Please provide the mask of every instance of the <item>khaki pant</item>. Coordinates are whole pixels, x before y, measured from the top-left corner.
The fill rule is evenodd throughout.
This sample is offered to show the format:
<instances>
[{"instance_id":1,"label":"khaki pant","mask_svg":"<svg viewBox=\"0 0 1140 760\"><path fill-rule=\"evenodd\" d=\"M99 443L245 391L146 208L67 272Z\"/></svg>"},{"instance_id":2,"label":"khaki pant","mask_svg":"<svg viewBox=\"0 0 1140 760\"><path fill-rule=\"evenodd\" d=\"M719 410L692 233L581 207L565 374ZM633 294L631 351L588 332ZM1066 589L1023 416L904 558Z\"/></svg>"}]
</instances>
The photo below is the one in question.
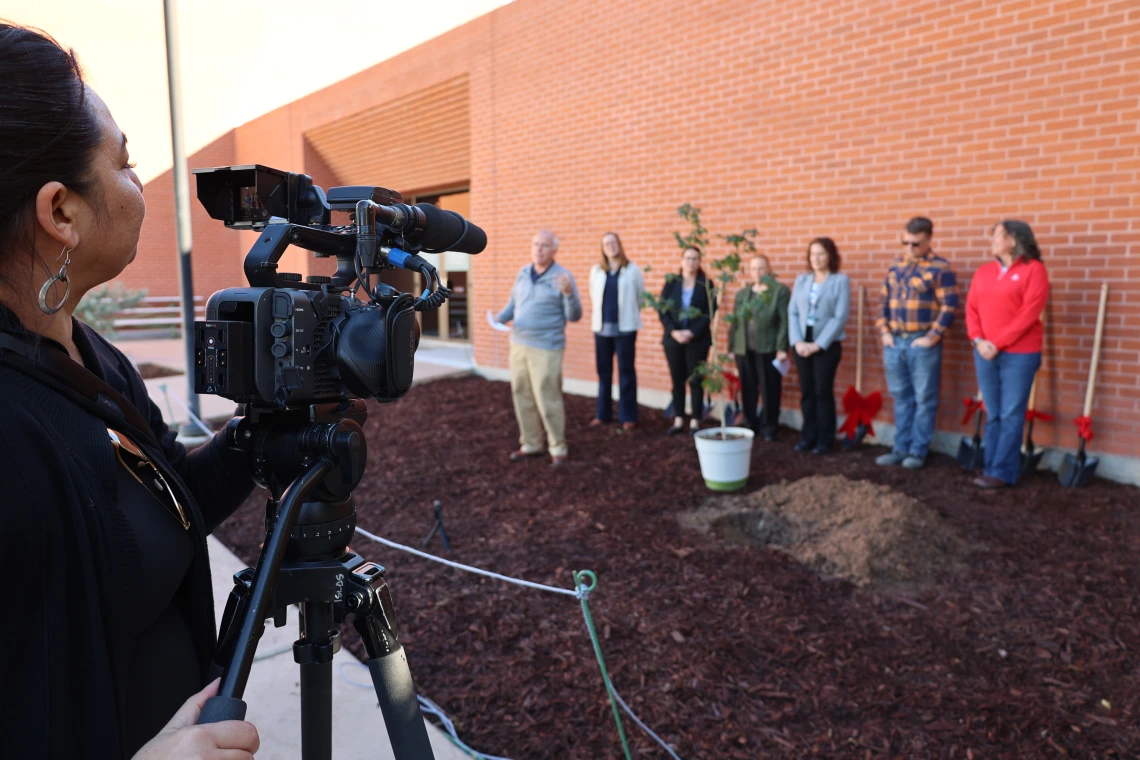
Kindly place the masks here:
<instances>
[{"instance_id":1,"label":"khaki pant","mask_svg":"<svg viewBox=\"0 0 1140 760\"><path fill-rule=\"evenodd\" d=\"M562 372L563 350L546 350L512 343L510 345L510 377L514 408L520 431L520 447L523 452L530 454L542 451L542 428L546 429L547 447L551 456L566 456L568 451L565 439L565 416L562 392Z\"/></svg>"}]
</instances>

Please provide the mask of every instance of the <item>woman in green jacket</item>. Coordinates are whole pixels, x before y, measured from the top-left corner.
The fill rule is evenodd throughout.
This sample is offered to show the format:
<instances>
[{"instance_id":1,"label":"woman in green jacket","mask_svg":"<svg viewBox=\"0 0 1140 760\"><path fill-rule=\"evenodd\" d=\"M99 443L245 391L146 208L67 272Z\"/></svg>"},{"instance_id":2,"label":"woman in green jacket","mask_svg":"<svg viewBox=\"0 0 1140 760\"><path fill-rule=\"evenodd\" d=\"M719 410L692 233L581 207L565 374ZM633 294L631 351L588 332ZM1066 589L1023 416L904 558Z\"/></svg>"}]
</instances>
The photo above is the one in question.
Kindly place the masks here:
<instances>
[{"instance_id":1,"label":"woman in green jacket","mask_svg":"<svg viewBox=\"0 0 1140 760\"><path fill-rule=\"evenodd\" d=\"M757 254L748 264L752 280L737 292L734 305L734 318L730 333L730 348L734 354L741 383L742 404L749 427L768 441L774 440L778 428L783 375L773 362L786 363L788 359L788 313L790 289L776 280L766 256ZM762 412L757 413L758 387L763 403Z\"/></svg>"}]
</instances>

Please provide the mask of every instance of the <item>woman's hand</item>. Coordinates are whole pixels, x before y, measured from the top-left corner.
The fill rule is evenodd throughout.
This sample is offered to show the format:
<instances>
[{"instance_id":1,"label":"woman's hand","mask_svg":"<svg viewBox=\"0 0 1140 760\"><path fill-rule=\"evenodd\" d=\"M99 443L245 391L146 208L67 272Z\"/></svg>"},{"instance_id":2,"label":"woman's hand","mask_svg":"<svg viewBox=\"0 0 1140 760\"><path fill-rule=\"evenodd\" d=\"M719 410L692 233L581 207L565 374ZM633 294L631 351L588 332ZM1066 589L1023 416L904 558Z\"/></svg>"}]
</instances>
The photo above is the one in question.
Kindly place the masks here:
<instances>
[{"instance_id":1,"label":"woman's hand","mask_svg":"<svg viewBox=\"0 0 1140 760\"><path fill-rule=\"evenodd\" d=\"M990 341L981 338L975 345L975 347L984 360L991 361L1000 353L995 344Z\"/></svg>"},{"instance_id":2,"label":"woman's hand","mask_svg":"<svg viewBox=\"0 0 1140 760\"><path fill-rule=\"evenodd\" d=\"M820 350L819 346L813 342L800 341L796 343L794 349L799 356L806 358L816 353Z\"/></svg>"},{"instance_id":3,"label":"woman's hand","mask_svg":"<svg viewBox=\"0 0 1140 760\"><path fill-rule=\"evenodd\" d=\"M252 759L260 744L256 728L247 721L225 721L211 724L195 725L203 706L208 698L217 694L220 679L216 679L201 691L188 699L157 736L142 747L134 756L133 760L188 760L200 758L204 760L237 760Z\"/></svg>"},{"instance_id":4,"label":"woman's hand","mask_svg":"<svg viewBox=\"0 0 1140 760\"><path fill-rule=\"evenodd\" d=\"M777 351L776 355L776 359L781 362L787 361L788 357L788 353L785 351Z\"/></svg>"}]
</instances>

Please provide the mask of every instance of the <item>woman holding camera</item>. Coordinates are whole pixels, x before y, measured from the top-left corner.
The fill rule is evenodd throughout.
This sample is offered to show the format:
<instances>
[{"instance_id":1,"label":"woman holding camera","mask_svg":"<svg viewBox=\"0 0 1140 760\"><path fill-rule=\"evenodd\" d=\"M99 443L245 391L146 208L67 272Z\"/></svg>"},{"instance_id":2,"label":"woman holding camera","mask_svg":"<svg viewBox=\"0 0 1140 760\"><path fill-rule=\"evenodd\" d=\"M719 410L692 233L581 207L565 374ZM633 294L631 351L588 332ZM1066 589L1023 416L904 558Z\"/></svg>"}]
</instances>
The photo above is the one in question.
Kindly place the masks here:
<instances>
[{"instance_id":1,"label":"woman holding camera","mask_svg":"<svg viewBox=\"0 0 1140 760\"><path fill-rule=\"evenodd\" d=\"M85 292L118 276L136 255L145 206L123 134L99 97L85 84L75 55L41 33L0 22L0 421L0 480L6 489L0 504L0 569L10 621L1 627L3 681L10 696L0 717L4 756L16 757L245 758L258 750L257 729L241 720L194 727L202 703L217 690L210 676L216 636L206 535L242 503L254 487L244 454L228 449L222 434L190 455L174 438L129 361L115 347L71 315Z\"/></svg>"}]
</instances>

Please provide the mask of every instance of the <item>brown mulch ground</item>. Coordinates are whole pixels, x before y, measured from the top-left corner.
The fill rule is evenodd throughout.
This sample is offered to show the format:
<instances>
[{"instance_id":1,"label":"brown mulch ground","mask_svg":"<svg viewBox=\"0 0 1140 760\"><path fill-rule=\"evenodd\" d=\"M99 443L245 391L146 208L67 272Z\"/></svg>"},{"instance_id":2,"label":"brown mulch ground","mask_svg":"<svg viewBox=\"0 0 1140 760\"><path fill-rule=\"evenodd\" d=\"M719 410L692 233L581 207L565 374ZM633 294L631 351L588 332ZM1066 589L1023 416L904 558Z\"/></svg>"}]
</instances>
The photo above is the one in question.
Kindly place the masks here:
<instances>
[{"instance_id":1,"label":"brown mulch ground","mask_svg":"<svg viewBox=\"0 0 1140 760\"><path fill-rule=\"evenodd\" d=\"M140 376L144 379L150 379L177 376L185 374L183 371L167 367L163 365L148 362L138 363L138 369Z\"/></svg>"},{"instance_id":2,"label":"brown mulch ground","mask_svg":"<svg viewBox=\"0 0 1140 760\"><path fill-rule=\"evenodd\" d=\"M507 384L462 377L419 387L398 403L370 406L368 475L356 493L361 527L399 542L416 546L430 528L432 499L442 501L454 560L542 583L570 587L570 570L592 568L601 580L591 602L615 686L640 716L686 758L1131 758L1140 756L1140 583L1136 560L1140 537L1140 490L1103 481L1083 490L1062 490L1052 473L1038 473L1016 490L978 494L950 457L934 456L924 472L876 468L871 447L821 458L792 452L795 432L783 429L778 443L756 442L749 490L824 473L889 486L924 503L974 547L963 569L910 596L859 589L847 581L822 578L783 552L721 541L679 527L677 516L707 500L691 438L666 436L661 413L642 409L642 427L632 435L585 427L594 410L591 398L566 397L571 461L554 471L545 459L507 463L517 436ZM610 758L621 754L578 604L570 598L505 585L395 552L358 537L352 548L386 566L418 690L450 711L464 740L482 751L517 758ZM262 505L256 497L218 532L248 562L260 543ZM639 757L666 757L627 720L627 729Z\"/></svg>"}]
</instances>

